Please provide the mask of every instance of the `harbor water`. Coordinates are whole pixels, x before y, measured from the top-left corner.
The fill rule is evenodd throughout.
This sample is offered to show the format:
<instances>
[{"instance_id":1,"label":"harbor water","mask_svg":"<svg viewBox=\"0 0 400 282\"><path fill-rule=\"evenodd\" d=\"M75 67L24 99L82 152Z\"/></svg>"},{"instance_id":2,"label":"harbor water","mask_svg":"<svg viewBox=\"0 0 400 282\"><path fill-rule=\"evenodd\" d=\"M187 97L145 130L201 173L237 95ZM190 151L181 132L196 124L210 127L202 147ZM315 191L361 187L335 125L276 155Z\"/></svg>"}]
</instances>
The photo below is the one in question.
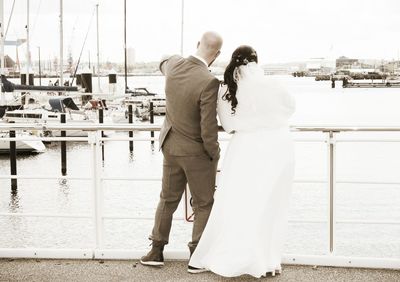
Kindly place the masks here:
<instances>
[{"instance_id":1,"label":"harbor water","mask_svg":"<svg viewBox=\"0 0 400 282\"><path fill-rule=\"evenodd\" d=\"M336 174L339 182L336 186L336 217L339 222L356 221L400 222L400 184L348 184L349 181L388 182L400 182L400 142L343 142L337 144ZM347 126L400 126L400 89L343 89L337 82L337 88L331 89L329 81L316 82L313 78L296 78L288 76L276 76L296 98L297 110L291 121L292 125ZM298 182L294 184L290 208L290 219L316 221L310 223L290 222L285 253L319 255L328 253L328 185L321 182L327 179L327 145L323 141L327 134L319 133L293 133L294 138L318 138L321 142L296 142L296 180L314 180L321 183ZM149 243L147 238L150 233L160 190L160 181L149 181L104 180L102 186L104 193L103 215L126 215L145 219L104 219L105 248L120 249L147 250ZM0 212L67 214L92 214L93 205L91 180L18 180L18 192L11 193L10 180L0 178ZM0 216L0 248L93 248L93 219ZM385 257L400 258L400 224L336 223L335 246L336 255ZM135 141L133 154L129 153L128 141L106 141L105 146L105 159L101 173L105 177L162 177L162 155L157 148L158 142L152 146L149 141ZM18 156L18 174L61 176L60 147L58 143L48 144L46 153ZM79 141L67 144L68 166L68 176L91 177L91 150L88 144ZM179 219L173 223L168 250L185 249L191 235L191 224ZM146 87L152 92L163 94L163 77L158 76L128 77L128 87ZM340 139L359 139L372 138L381 139L400 138L400 133L361 133L337 133ZM10 175L9 156L0 156L0 175ZM181 204L176 213L177 218L184 218L184 208ZM135 132L134 137L149 137L149 132ZM108 89L107 78L101 78L101 88ZM118 90L123 89L123 77L118 77ZM221 140L222 159L227 143ZM127 133L111 133L111 136L127 136ZM162 117L156 117L156 123L162 123ZM49 80L41 79L44 86ZM93 85L97 84L97 78L93 78ZM228 136L221 132L221 137Z\"/></svg>"}]
</instances>

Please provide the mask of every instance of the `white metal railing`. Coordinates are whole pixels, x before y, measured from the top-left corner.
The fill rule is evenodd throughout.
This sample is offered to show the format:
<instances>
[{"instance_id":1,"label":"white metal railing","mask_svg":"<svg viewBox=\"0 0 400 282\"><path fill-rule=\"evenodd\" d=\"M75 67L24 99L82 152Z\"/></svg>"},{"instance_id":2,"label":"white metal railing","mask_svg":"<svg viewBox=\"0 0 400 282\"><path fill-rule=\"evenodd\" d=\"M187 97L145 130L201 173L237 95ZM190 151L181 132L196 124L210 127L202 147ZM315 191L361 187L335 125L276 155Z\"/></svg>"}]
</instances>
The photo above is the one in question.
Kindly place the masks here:
<instances>
[{"instance_id":1,"label":"white metal railing","mask_svg":"<svg viewBox=\"0 0 400 282\"><path fill-rule=\"evenodd\" d=\"M92 157L92 177L32 175L0 175L0 179L55 179L92 180L92 188L93 210L92 214L59 214L37 213L0 213L0 216L35 217L88 218L92 218L95 226L93 235L95 248L89 249L13 249L0 248L0 257L68 258L119 259L133 259L138 258L145 253L140 251L104 249L104 230L103 219L142 219L153 220L153 217L133 217L122 214L105 214L103 207L103 196L102 181L107 180L156 181L162 181L159 177L136 178L132 177L105 177L101 175L101 147L104 141L157 141L157 138L117 137L103 137L101 131L160 131L160 125L109 125L105 124L87 125L72 125L64 124L60 125L18 124L0 124L0 131L39 130L61 130L65 131L76 130L89 131L88 137L42 137L42 141L64 141L87 142L91 145ZM336 220L335 186L339 183L376 184L391 185L400 183L392 181L377 181L373 182L336 179L336 143L341 142L400 142L400 138L382 139L377 138L349 139L338 139L336 134L342 132L400 132L400 127L335 127L313 126L291 126L293 132L321 132L325 134L325 138L295 138L295 142L323 142L327 144L327 179L296 179L295 183L327 183L328 196L328 214L326 220L320 219L312 219L306 220L292 219L288 222L317 223L323 223L327 222L329 246L328 255L302 255L286 254L283 258L283 263L340 266L379 268L391 268L400 269L400 259L384 258L347 257L335 255L335 223L354 224L377 224L400 225L400 221ZM166 253L165 257L175 259L188 259L188 251L171 251ZM10 141L27 140L26 137L9 137L1 139ZM230 138L221 139L222 142Z\"/></svg>"}]
</instances>

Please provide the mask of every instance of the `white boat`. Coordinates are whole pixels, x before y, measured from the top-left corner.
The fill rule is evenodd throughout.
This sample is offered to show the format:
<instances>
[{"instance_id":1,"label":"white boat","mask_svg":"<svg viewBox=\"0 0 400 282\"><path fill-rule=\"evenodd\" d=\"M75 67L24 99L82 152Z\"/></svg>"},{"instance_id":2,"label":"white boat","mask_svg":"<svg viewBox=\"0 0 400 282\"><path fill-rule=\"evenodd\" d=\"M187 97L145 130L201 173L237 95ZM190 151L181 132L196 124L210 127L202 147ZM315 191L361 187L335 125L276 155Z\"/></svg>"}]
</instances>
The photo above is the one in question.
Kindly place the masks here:
<instances>
[{"instance_id":1,"label":"white boat","mask_svg":"<svg viewBox=\"0 0 400 282\"><path fill-rule=\"evenodd\" d=\"M66 124L90 124L94 125L97 121L90 119L86 112L79 109L72 100L72 98L66 97L67 98L50 99L49 102L52 107L52 110L48 110L43 108L33 109L27 109L10 111L6 111L3 117L3 122L26 123L32 123L45 126L46 125L61 124L61 115L62 113L66 114ZM88 133L83 131L68 131L66 136L80 137L84 137L88 135ZM46 131L38 132L42 136L60 136L62 131L56 130L54 131Z\"/></svg>"},{"instance_id":2,"label":"white boat","mask_svg":"<svg viewBox=\"0 0 400 282\"><path fill-rule=\"evenodd\" d=\"M47 149L46 148L43 142L38 137L33 135L26 132L22 132L20 133L18 132L15 137L27 139L25 140L20 140L16 141L16 149L17 153L39 153L43 152ZM9 138L9 133L7 132L0 132L0 154L5 154L10 152L10 141L8 140L3 140L3 138Z\"/></svg>"},{"instance_id":3,"label":"white boat","mask_svg":"<svg viewBox=\"0 0 400 282\"><path fill-rule=\"evenodd\" d=\"M148 120L150 113L150 103L153 103L153 113L156 115L160 115L165 114L166 110L166 101L165 97L159 95L154 93L150 93L146 88L135 88L134 91L131 91L131 96L124 98L126 99L122 102L126 105L131 104L135 106L133 110L138 118L140 118L143 120Z\"/></svg>"},{"instance_id":4,"label":"white boat","mask_svg":"<svg viewBox=\"0 0 400 282\"><path fill-rule=\"evenodd\" d=\"M134 96L130 97L127 97L123 102L126 108L125 112L114 113L112 117L114 123L127 123L129 115L127 109L129 105L132 105L133 115L138 119L144 121L149 120L150 116L150 103L153 103L153 111L154 115L161 115L165 114L166 110L166 102L165 98L161 97L151 97L151 98L143 96Z\"/></svg>"},{"instance_id":5,"label":"white boat","mask_svg":"<svg viewBox=\"0 0 400 282\"><path fill-rule=\"evenodd\" d=\"M163 97L155 97L151 99L150 98L149 103L152 102L153 104L153 111L155 115L162 115L166 113L166 99Z\"/></svg>"},{"instance_id":6,"label":"white boat","mask_svg":"<svg viewBox=\"0 0 400 282\"><path fill-rule=\"evenodd\" d=\"M26 123L32 123L45 126L50 125L60 124L61 117L61 113L49 111L45 109L25 109L21 110L7 111L3 117L3 122ZM95 121L88 119L84 113L71 112L66 115L66 123L70 125L73 124L95 124ZM56 130L53 131L45 131L39 132L39 135L44 136L60 136L62 131ZM68 131L66 136L71 136L78 137L87 136L87 132L79 131Z\"/></svg>"}]
</instances>

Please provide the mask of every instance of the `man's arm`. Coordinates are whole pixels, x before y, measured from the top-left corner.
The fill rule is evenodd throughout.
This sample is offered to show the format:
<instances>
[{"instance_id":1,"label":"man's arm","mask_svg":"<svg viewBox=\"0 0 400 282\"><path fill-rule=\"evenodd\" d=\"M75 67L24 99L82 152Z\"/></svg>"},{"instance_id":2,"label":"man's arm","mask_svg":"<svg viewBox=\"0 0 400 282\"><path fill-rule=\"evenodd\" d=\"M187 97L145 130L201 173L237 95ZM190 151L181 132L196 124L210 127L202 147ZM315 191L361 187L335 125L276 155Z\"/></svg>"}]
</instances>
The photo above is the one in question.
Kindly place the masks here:
<instances>
[{"instance_id":1,"label":"man's arm","mask_svg":"<svg viewBox=\"0 0 400 282\"><path fill-rule=\"evenodd\" d=\"M167 74L167 70L168 64L171 60L172 59L177 57L177 55L167 55L163 56L161 60L159 65L159 69L163 75L165 75Z\"/></svg>"},{"instance_id":2,"label":"man's arm","mask_svg":"<svg viewBox=\"0 0 400 282\"><path fill-rule=\"evenodd\" d=\"M203 141L203 145L205 149L211 160L219 158L219 152L218 133L217 110L217 102L219 86L219 81L215 78L207 85L201 95L200 100L200 115L201 119L200 123L201 131L201 136Z\"/></svg>"}]
</instances>

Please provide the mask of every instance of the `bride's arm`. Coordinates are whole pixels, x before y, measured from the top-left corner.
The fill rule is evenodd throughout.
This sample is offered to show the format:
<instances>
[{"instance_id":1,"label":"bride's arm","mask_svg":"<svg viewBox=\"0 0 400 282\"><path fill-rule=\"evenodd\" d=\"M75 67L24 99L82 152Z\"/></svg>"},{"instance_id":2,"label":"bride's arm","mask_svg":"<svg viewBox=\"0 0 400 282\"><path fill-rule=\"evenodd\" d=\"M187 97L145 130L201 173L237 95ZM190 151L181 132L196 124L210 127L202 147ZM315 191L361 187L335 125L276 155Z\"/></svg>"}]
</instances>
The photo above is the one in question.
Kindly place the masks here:
<instances>
[{"instance_id":1,"label":"bride's arm","mask_svg":"<svg viewBox=\"0 0 400 282\"><path fill-rule=\"evenodd\" d=\"M227 86L225 85L221 85L218 95L217 108L218 117L221 125L227 133L234 133L235 129L236 129L235 126L234 121L235 117L236 116L232 115L231 104L230 102L222 98L224 94L225 94L227 90Z\"/></svg>"}]
</instances>

